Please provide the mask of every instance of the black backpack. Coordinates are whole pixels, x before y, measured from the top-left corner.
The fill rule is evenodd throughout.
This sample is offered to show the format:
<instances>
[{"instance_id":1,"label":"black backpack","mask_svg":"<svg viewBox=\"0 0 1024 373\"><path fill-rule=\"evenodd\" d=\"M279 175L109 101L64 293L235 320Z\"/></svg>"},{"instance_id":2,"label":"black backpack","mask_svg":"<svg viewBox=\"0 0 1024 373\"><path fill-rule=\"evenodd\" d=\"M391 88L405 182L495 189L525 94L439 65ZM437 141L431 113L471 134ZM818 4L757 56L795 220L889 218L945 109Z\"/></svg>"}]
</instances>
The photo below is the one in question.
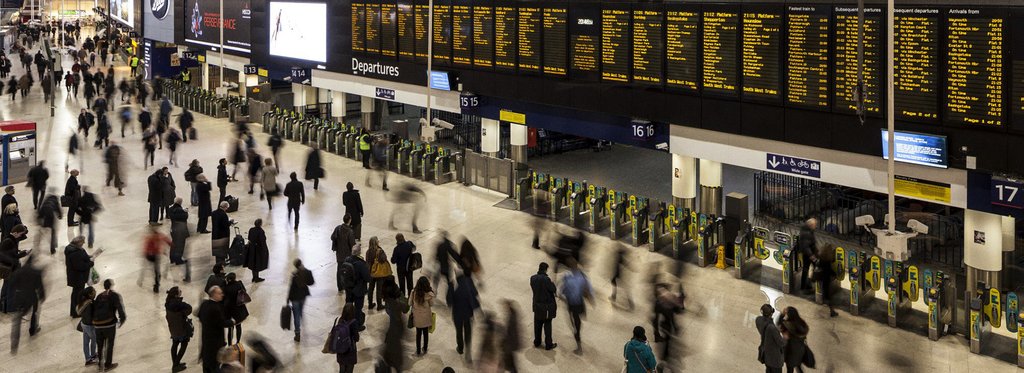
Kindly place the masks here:
<instances>
[{"instance_id":1,"label":"black backpack","mask_svg":"<svg viewBox=\"0 0 1024 373\"><path fill-rule=\"evenodd\" d=\"M422 258L421 254L417 252L411 254L408 260L407 267L407 271L411 272L412 271L422 268Z\"/></svg>"},{"instance_id":2,"label":"black backpack","mask_svg":"<svg viewBox=\"0 0 1024 373\"><path fill-rule=\"evenodd\" d=\"M115 295L109 291L104 291L96 296L96 297L92 304L93 310L93 320L100 321L112 320L115 318L116 306L115 301L116 303Z\"/></svg>"},{"instance_id":3,"label":"black backpack","mask_svg":"<svg viewBox=\"0 0 1024 373\"><path fill-rule=\"evenodd\" d=\"M346 261L339 266L340 281L342 288L347 289L354 289L356 280L355 277L355 268L350 262Z\"/></svg>"}]
</instances>

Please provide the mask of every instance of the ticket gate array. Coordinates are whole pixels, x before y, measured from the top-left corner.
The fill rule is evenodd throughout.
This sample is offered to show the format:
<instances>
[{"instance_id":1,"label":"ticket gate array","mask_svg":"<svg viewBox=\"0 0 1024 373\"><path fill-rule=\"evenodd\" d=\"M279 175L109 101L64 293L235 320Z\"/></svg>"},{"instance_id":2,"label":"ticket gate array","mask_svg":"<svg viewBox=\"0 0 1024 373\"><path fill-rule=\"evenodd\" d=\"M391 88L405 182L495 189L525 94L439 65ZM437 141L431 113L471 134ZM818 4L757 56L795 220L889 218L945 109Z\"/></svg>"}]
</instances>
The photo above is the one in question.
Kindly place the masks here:
<instances>
[{"instance_id":1,"label":"ticket gate array","mask_svg":"<svg viewBox=\"0 0 1024 373\"><path fill-rule=\"evenodd\" d=\"M227 111L229 100L222 97L217 96L213 91L187 85L179 81L175 80L163 79L165 95L174 103L179 106L198 113L216 118L222 118L227 116Z\"/></svg>"},{"instance_id":2,"label":"ticket gate array","mask_svg":"<svg viewBox=\"0 0 1024 373\"><path fill-rule=\"evenodd\" d=\"M709 215L701 213L696 215L697 227L698 232L696 237L697 253L697 266L704 267L716 261L719 246L725 245L722 239L724 236L723 227L724 218L718 217L714 215Z\"/></svg>"}]
</instances>

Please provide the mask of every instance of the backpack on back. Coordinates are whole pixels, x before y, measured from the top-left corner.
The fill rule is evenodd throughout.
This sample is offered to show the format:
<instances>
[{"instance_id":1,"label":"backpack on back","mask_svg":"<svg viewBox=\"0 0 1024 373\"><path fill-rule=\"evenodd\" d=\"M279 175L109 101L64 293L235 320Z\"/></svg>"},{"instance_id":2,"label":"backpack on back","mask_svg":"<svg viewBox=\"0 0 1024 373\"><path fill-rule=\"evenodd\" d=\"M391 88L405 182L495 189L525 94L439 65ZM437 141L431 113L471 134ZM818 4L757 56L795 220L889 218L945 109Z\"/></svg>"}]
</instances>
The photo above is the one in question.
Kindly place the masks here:
<instances>
[{"instance_id":1,"label":"backpack on back","mask_svg":"<svg viewBox=\"0 0 1024 373\"><path fill-rule=\"evenodd\" d=\"M341 284L344 289L350 289L354 288L355 284L355 268L350 262L346 261L339 266L340 280Z\"/></svg>"},{"instance_id":2,"label":"backpack on back","mask_svg":"<svg viewBox=\"0 0 1024 373\"><path fill-rule=\"evenodd\" d=\"M352 351L354 346L351 335L350 326L351 321L338 321L332 329L331 334L332 339L331 344L332 352L336 354L344 354Z\"/></svg>"},{"instance_id":3,"label":"backpack on back","mask_svg":"<svg viewBox=\"0 0 1024 373\"><path fill-rule=\"evenodd\" d=\"M105 321L115 319L115 304L114 295L108 291L104 291L96 296L96 297L92 304L93 310L93 319L96 321Z\"/></svg>"},{"instance_id":4,"label":"backpack on back","mask_svg":"<svg viewBox=\"0 0 1024 373\"><path fill-rule=\"evenodd\" d=\"M423 268L422 267L422 255L417 252L411 254L408 260L407 269L409 272Z\"/></svg>"}]
</instances>

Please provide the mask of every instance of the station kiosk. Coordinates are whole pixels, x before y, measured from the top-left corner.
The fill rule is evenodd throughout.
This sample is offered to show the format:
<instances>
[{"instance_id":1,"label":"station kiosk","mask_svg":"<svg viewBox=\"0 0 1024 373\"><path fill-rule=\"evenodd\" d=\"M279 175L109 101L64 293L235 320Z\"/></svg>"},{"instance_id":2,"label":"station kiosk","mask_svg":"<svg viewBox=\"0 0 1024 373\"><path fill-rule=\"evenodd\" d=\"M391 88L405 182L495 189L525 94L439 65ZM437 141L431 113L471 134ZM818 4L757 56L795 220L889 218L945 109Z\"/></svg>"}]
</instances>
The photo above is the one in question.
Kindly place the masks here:
<instances>
[{"instance_id":1,"label":"station kiosk","mask_svg":"<svg viewBox=\"0 0 1024 373\"><path fill-rule=\"evenodd\" d=\"M36 123L27 121L1 121L0 126L0 143L2 147L2 157L0 157L0 180L4 186L17 183L26 182L29 170L36 165Z\"/></svg>"}]
</instances>

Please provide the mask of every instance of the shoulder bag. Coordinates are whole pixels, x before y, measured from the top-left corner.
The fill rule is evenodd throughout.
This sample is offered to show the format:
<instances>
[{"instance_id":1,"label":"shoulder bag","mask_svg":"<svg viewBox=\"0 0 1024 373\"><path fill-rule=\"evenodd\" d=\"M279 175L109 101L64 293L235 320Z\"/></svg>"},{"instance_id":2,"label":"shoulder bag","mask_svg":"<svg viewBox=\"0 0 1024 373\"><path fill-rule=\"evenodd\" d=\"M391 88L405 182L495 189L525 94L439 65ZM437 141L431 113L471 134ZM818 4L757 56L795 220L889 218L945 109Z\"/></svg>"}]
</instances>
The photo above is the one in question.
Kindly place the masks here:
<instances>
[{"instance_id":1,"label":"shoulder bag","mask_svg":"<svg viewBox=\"0 0 1024 373\"><path fill-rule=\"evenodd\" d=\"M324 354L335 354L332 344L335 338L335 329L339 322L340 318L336 318L334 323L322 348L321 352Z\"/></svg>"},{"instance_id":2,"label":"shoulder bag","mask_svg":"<svg viewBox=\"0 0 1024 373\"><path fill-rule=\"evenodd\" d=\"M758 347L758 353L757 358L760 363L764 364L765 360L764 345L765 332L766 330L767 324L763 328L759 330L759 331L761 335L761 339L760 343ZM770 320L767 322L771 322Z\"/></svg>"}]
</instances>

